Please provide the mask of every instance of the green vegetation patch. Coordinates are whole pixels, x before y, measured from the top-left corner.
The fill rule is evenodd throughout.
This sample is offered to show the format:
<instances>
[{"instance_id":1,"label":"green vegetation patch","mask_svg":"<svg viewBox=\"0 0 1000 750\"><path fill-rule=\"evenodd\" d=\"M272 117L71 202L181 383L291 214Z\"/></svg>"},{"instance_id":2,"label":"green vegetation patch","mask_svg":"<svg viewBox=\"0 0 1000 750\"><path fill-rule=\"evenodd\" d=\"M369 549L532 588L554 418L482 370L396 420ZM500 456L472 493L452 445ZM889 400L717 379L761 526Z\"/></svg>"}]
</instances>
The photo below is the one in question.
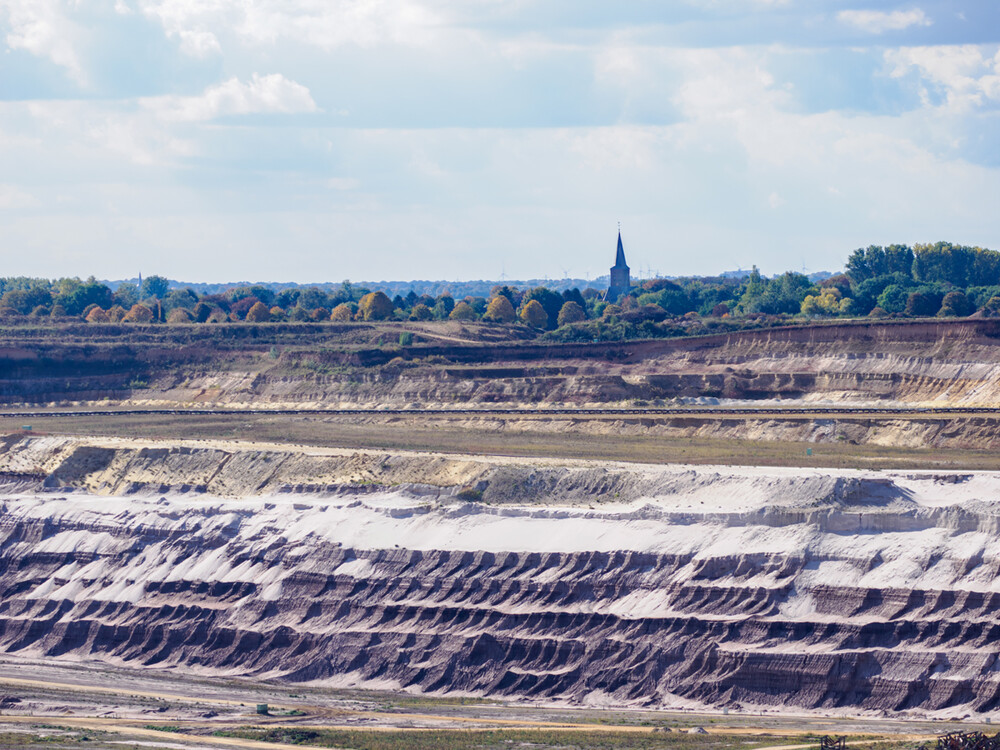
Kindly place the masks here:
<instances>
[{"instance_id":1,"label":"green vegetation patch","mask_svg":"<svg viewBox=\"0 0 1000 750\"><path fill-rule=\"evenodd\" d=\"M529 748L536 750L746 750L780 744L798 745L795 739L756 735L690 734L678 731L668 732L634 732L559 730L314 730L291 728L247 728L214 732L216 736L316 747L349 748L356 750L508 750L512 748Z\"/></svg>"}]
</instances>

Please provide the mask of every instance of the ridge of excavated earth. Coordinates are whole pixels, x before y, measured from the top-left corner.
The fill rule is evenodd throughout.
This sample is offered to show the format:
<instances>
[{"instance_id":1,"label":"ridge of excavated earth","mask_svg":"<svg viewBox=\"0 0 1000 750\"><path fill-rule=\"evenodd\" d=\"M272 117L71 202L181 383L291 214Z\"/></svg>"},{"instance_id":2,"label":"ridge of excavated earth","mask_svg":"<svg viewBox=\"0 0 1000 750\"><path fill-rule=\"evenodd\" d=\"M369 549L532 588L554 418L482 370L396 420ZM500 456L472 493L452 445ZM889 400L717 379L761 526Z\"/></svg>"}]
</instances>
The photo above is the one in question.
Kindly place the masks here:
<instances>
[{"instance_id":1,"label":"ridge of excavated earth","mask_svg":"<svg viewBox=\"0 0 1000 750\"><path fill-rule=\"evenodd\" d=\"M669 706L775 706L798 710L886 711L937 716L988 715L1000 706L1000 620L1000 474L659 466L359 452L200 443L174 445L80 438L11 437L0 447L0 651L23 656L109 662L332 684L606 704Z\"/></svg>"},{"instance_id":2,"label":"ridge of excavated earth","mask_svg":"<svg viewBox=\"0 0 1000 750\"><path fill-rule=\"evenodd\" d=\"M803 401L807 402L993 405L1000 403L1000 319L964 319L960 320L826 323L657 340L567 344L467 340L467 335L484 336L491 328L395 323L384 327L362 325L189 327L95 326L74 328L59 338L46 331L10 329L0 333L0 404L25 404L110 401L142 405L378 407L555 404L596 406L640 400L709 399ZM396 345L403 332L415 336L420 345Z\"/></svg>"}]
</instances>

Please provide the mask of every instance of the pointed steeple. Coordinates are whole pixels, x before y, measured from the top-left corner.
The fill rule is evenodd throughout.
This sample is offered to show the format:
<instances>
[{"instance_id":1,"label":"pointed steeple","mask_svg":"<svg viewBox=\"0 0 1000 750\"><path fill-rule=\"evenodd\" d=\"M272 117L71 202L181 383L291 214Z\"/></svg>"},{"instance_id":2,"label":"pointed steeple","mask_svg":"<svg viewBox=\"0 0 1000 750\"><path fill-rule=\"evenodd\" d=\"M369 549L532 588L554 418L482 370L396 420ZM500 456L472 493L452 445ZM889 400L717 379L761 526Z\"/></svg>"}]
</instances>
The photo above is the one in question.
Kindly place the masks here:
<instances>
[{"instance_id":1,"label":"pointed steeple","mask_svg":"<svg viewBox=\"0 0 1000 750\"><path fill-rule=\"evenodd\" d=\"M614 266L618 268L627 267L621 236L620 229L618 235L616 261Z\"/></svg>"},{"instance_id":2,"label":"pointed steeple","mask_svg":"<svg viewBox=\"0 0 1000 750\"><path fill-rule=\"evenodd\" d=\"M620 224L619 227L616 260L615 264L610 270L610 283L608 291L605 296L605 299L610 302L616 302L623 294L628 294L631 287L630 276L630 270L626 263L620 229Z\"/></svg>"}]
</instances>

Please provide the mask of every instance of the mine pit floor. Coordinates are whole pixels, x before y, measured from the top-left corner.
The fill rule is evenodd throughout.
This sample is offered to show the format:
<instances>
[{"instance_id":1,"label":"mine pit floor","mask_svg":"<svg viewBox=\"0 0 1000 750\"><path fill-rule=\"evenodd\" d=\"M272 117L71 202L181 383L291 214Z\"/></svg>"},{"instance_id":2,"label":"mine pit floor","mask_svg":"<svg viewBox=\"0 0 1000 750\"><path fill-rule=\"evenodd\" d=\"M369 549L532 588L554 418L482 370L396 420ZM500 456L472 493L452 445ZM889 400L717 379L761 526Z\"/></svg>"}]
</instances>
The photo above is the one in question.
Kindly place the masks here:
<instances>
[{"instance_id":1,"label":"mine pit floor","mask_svg":"<svg viewBox=\"0 0 1000 750\"><path fill-rule=\"evenodd\" d=\"M454 748L615 748L674 748L681 750L796 750L818 746L819 736L846 735L849 745L883 749L920 747L942 733L959 730L991 732L992 726L977 722L916 720L903 717L796 715L746 709L736 712L666 711L567 706L495 701L472 697L437 697L394 691L356 690L248 679L182 675L166 670L132 670L103 664L21 659L5 656L0 661L0 748L43 746L49 750L84 747L94 750L152 747L185 749L230 747L253 748L351 747L360 750ZM257 714L258 704L267 704L267 714Z\"/></svg>"}]
</instances>

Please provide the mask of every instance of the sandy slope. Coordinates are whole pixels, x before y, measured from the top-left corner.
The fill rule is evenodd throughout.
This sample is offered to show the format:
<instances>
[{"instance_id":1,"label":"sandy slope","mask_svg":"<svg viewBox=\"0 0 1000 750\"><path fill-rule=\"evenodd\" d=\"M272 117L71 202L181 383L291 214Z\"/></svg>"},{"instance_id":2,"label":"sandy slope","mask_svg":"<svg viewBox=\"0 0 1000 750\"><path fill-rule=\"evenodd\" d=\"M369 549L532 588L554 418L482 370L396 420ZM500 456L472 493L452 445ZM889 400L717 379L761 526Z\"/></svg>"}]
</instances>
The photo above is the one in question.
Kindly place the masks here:
<instances>
[{"instance_id":1,"label":"sandy slope","mask_svg":"<svg viewBox=\"0 0 1000 750\"><path fill-rule=\"evenodd\" d=\"M229 674L258 674L331 683L606 703L667 705L779 705L807 709L990 714L1000 702L997 607L1000 603L1000 476L990 473L882 472L627 465L351 453L339 451L232 451L233 445L177 446L39 438L11 443L0 457L0 470L9 483L0 510L0 649L18 654L166 666ZM455 493L472 488L483 500L464 501Z\"/></svg>"}]
</instances>

